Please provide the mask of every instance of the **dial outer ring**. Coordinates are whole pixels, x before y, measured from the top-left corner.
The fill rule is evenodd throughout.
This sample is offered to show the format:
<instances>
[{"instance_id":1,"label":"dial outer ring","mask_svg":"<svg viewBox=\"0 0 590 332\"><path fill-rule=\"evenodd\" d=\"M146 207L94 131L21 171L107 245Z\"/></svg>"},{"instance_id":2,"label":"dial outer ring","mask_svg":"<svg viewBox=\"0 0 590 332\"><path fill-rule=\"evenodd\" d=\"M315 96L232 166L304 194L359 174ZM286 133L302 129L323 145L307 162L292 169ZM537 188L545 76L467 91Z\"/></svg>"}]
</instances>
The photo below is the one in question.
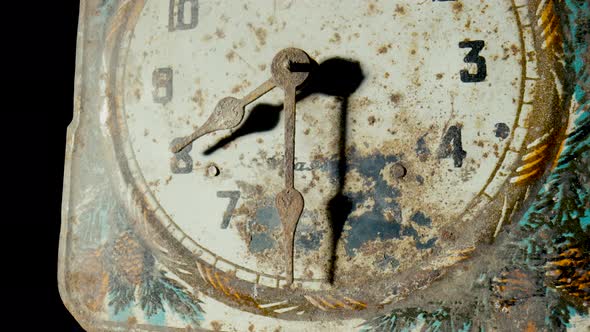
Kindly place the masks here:
<instances>
[{"instance_id":1,"label":"dial outer ring","mask_svg":"<svg viewBox=\"0 0 590 332\"><path fill-rule=\"evenodd\" d=\"M441 268L414 275L413 284L394 295L381 292L380 296L359 298L354 291L290 291L286 293L296 294L285 300L285 291L279 288L280 280L276 281L276 287L266 287L258 284L256 288L257 295L252 294L253 284L236 277L236 273L226 267L232 263L193 243L173 222L150 193L146 184L138 180L143 178L138 168L131 166L135 161L128 139L124 117L123 79L124 75L124 59L133 29L144 3L134 6L121 5L110 26L106 49L107 69L110 73L106 88L108 99L108 117L105 129L112 141L107 143L116 160L114 181L121 190L118 194L126 203L130 224L151 249L154 255L168 268L183 280L209 296L234 307L253 313L293 320L354 318L374 316L376 312L386 312L388 304L407 296L444 275L445 262L440 262ZM505 210L506 197L510 196L519 203L521 210L530 203L529 193L537 189L540 181L531 183L516 171L498 180L497 174L505 161L531 152L542 137L548 142L550 137L561 135L565 129L564 121L559 121L562 125L558 128L551 128L551 122L542 124L539 113L546 114L549 119L561 119L565 113L567 96L555 96L551 102L530 102L524 100L526 94L533 95L532 91L527 91L527 65L523 65L522 82L520 89L519 112L511 137L515 137L503 156L487 185L469 206L468 210L481 211L480 207L487 207L488 213L497 214ZM554 91L558 88L550 76L550 70L539 70L539 77L533 78L545 87L535 91ZM465 246L448 255L457 262L468 258L474 251L472 247ZM521 48L529 51L525 44L525 30L521 16L515 4L514 9L520 29ZM544 61L547 68L557 66L555 59L540 52L539 61ZM546 159L552 161L557 152L557 145L548 143ZM546 136L528 134L526 127L542 127ZM298 307L293 311L277 313L275 303L281 303L282 307ZM479 215L466 212L462 217L475 220ZM529 24L529 38L538 37L538 31L533 31ZM527 63L526 52L522 51L523 63ZM376 290L384 285L374 284ZM264 276L258 275L256 283ZM297 315L294 311L305 313ZM502 201L501 193L505 193ZM539 47L532 48L538 51Z\"/></svg>"}]
</instances>

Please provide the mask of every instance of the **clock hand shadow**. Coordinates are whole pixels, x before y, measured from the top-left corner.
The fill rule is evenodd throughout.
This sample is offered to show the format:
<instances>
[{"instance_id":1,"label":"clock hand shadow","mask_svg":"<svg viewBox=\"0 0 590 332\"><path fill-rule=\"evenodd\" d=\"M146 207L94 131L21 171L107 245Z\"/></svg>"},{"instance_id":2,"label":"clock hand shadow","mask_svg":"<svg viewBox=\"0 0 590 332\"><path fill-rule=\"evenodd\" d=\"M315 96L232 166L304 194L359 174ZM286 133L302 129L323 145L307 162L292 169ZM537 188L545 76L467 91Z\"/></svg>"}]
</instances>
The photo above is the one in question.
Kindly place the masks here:
<instances>
[{"instance_id":1,"label":"clock hand shadow","mask_svg":"<svg viewBox=\"0 0 590 332\"><path fill-rule=\"evenodd\" d=\"M339 117L335 117L339 122L338 126L339 130L338 134L339 138L337 150L336 181L338 188L336 193L329 201L327 205L328 218L332 231L330 240L331 246L330 256L328 264L328 281L333 284L334 280L337 260L337 245L342 235L342 232L347 219L353 208L353 202L344 192L345 178L348 168L346 149L347 144L346 139L348 116L349 101L350 97L361 85L366 78L359 62L340 58L332 58L322 62L319 68L318 74L310 84L310 88L322 94L333 96L340 102Z\"/></svg>"},{"instance_id":2,"label":"clock hand shadow","mask_svg":"<svg viewBox=\"0 0 590 332\"><path fill-rule=\"evenodd\" d=\"M280 113L283 109L283 105L273 105L264 103L260 103L253 107L243 124L230 135L221 139L214 145L210 147L203 152L204 155L210 155L241 137L260 132L264 132L273 130L278 125L280 117Z\"/></svg>"},{"instance_id":3,"label":"clock hand shadow","mask_svg":"<svg viewBox=\"0 0 590 332\"><path fill-rule=\"evenodd\" d=\"M332 246L330 253L328 278L331 284L334 280L334 275L337 258L337 244L340 240L345 223L353 207L351 199L344 194L345 177L348 167L346 152L346 139L349 98L361 85L366 78L359 62L338 57L334 57L326 60L319 64L312 62L313 68L309 81L297 94L296 100L300 101L314 94L320 94L335 97L340 103L339 116L326 118L334 119L340 123L336 126L340 129L337 134L339 137L336 156L337 162L335 172L337 187L337 192L329 201L327 205L328 218L332 231L330 242ZM277 127L283 108L283 104L277 105L260 103L253 107L243 124L229 136L222 139L203 153L209 155L237 139L244 136L259 132L271 131Z\"/></svg>"}]
</instances>

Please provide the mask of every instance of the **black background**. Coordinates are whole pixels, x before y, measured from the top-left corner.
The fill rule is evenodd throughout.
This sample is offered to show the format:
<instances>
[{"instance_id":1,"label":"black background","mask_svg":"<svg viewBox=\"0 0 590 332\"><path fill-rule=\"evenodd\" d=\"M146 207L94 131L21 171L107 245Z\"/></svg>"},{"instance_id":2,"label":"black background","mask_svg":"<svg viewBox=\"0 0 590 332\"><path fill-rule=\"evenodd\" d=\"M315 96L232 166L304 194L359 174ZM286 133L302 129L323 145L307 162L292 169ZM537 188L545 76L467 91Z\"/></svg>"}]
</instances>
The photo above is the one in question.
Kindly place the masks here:
<instances>
[{"instance_id":1,"label":"black background","mask_svg":"<svg viewBox=\"0 0 590 332\"><path fill-rule=\"evenodd\" d=\"M65 149L66 129L72 118L76 40L79 5L79 0L39 1L18 1L7 1L2 7L3 25L0 46L3 56L9 56L7 60L2 61L2 128L3 138L2 165L9 170L2 172L3 211L1 219L4 226L2 240L4 246L2 268L2 308L8 308L8 313L3 309L3 331L83 331L64 306L59 295L57 284L57 264Z\"/></svg>"}]
</instances>

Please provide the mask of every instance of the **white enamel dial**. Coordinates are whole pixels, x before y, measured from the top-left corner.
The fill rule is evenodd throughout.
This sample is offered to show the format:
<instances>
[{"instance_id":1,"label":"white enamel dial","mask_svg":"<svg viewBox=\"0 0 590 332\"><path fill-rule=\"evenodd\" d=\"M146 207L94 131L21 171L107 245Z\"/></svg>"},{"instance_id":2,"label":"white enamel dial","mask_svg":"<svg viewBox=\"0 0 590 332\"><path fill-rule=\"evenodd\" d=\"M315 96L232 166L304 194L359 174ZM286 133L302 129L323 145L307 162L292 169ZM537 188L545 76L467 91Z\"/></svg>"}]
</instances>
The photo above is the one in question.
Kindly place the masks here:
<instances>
[{"instance_id":1,"label":"white enamel dial","mask_svg":"<svg viewBox=\"0 0 590 332\"><path fill-rule=\"evenodd\" d=\"M295 278L304 290L355 286L355 280L369 268L376 270L375 278L396 277L453 250L469 247L479 240L477 232L463 232L465 223L474 223L464 215L476 215L481 209L478 199L506 163L504 156L511 143L513 131L517 124L524 91L522 36L511 0L447 2L417 1L254 1L199 1L195 12L192 1L185 1L180 23L177 9L166 1L147 1L130 36L124 57L121 123L126 127L129 143L126 154L133 164L135 181L145 184L146 194L154 201L165 225L172 224L174 236L190 250L213 253L212 263L236 272L237 278L271 287L280 286L284 275L284 258L279 249L280 224L272 200L283 187L283 92L277 88L247 107L245 134L235 138L230 131L221 131L196 140L180 162L170 151L171 142L194 131L206 121L220 99L231 95L239 99L270 78L270 63L277 53L288 46L302 49L320 65L341 60L363 72L358 84L348 98L324 93L333 88L328 85L297 102L295 187L303 193L306 207L298 225L295 249ZM336 243L332 239L333 227L328 204L340 190L353 205ZM344 165L345 176L340 180L339 166ZM344 78L348 73L330 72Z\"/></svg>"}]
</instances>

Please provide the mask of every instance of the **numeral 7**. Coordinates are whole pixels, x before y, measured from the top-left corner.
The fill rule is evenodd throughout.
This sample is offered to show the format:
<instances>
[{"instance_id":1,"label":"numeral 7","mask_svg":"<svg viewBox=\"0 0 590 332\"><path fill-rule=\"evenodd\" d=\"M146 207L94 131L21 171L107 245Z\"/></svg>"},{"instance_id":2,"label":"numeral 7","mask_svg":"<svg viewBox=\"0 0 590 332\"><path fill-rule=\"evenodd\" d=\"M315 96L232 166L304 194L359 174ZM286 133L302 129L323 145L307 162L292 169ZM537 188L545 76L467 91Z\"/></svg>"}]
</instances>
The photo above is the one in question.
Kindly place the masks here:
<instances>
[{"instance_id":1,"label":"numeral 7","mask_svg":"<svg viewBox=\"0 0 590 332\"><path fill-rule=\"evenodd\" d=\"M223 219L221 226L222 229L227 229L231 220L234 211L237 205L237 203L241 195L240 191L217 191L217 197L222 198L229 198L230 200L227 208L224 214Z\"/></svg>"}]
</instances>

